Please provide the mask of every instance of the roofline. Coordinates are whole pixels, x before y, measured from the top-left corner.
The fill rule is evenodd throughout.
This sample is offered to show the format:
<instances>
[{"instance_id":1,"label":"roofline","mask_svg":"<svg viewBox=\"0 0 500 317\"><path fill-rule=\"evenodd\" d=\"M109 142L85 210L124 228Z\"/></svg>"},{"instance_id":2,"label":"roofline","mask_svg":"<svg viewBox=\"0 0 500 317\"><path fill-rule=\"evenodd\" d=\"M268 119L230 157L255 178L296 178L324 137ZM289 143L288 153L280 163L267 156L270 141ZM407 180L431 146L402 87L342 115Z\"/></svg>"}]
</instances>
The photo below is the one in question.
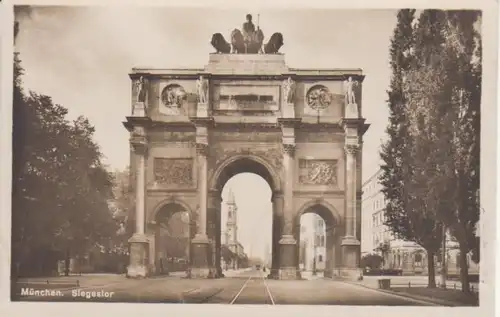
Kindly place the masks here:
<instances>
[{"instance_id":1,"label":"roofline","mask_svg":"<svg viewBox=\"0 0 500 317\"><path fill-rule=\"evenodd\" d=\"M382 172L382 169L380 168L362 184L362 188L368 183L373 180L374 177L378 175L378 174Z\"/></svg>"}]
</instances>

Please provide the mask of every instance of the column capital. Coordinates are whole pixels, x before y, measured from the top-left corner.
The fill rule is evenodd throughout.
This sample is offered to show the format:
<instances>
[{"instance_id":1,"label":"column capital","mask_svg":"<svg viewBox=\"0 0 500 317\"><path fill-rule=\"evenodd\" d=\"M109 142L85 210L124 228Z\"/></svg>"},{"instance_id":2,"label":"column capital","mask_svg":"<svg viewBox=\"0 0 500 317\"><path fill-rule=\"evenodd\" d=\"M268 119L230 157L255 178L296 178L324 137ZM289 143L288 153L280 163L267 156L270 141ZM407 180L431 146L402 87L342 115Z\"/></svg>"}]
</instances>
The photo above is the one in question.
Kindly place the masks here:
<instances>
[{"instance_id":1,"label":"column capital","mask_svg":"<svg viewBox=\"0 0 500 317\"><path fill-rule=\"evenodd\" d=\"M355 144L346 144L344 148L347 154L354 155L356 155L358 152L360 148L359 145Z\"/></svg>"},{"instance_id":2,"label":"column capital","mask_svg":"<svg viewBox=\"0 0 500 317\"><path fill-rule=\"evenodd\" d=\"M296 145L294 144L283 144L282 147L283 154L293 157L295 155L295 151Z\"/></svg>"},{"instance_id":3,"label":"column capital","mask_svg":"<svg viewBox=\"0 0 500 317\"><path fill-rule=\"evenodd\" d=\"M208 144L202 143L196 143L196 151L198 155L205 156L205 158L208 154Z\"/></svg>"},{"instance_id":4,"label":"column capital","mask_svg":"<svg viewBox=\"0 0 500 317\"><path fill-rule=\"evenodd\" d=\"M130 144L131 144L134 151L136 153L140 155L146 155L148 151L148 145L146 137L142 136L132 136L132 138L130 140Z\"/></svg>"}]
</instances>

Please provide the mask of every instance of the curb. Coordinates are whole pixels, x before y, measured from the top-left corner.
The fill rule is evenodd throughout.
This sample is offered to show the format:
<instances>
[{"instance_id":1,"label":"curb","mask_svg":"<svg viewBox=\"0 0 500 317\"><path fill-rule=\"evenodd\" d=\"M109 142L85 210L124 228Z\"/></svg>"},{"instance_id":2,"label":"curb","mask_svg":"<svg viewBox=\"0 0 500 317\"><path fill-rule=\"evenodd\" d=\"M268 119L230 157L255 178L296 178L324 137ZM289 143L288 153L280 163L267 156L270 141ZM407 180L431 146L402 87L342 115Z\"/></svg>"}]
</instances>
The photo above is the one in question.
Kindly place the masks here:
<instances>
[{"instance_id":1,"label":"curb","mask_svg":"<svg viewBox=\"0 0 500 317\"><path fill-rule=\"evenodd\" d=\"M422 301L434 305L453 307L459 306L462 307L462 306L466 307L468 306L458 304L450 301L433 299L428 297L416 295L410 295L406 293L390 291L391 290L385 290L371 287L358 283L346 281L340 281L348 284L355 285L375 291L392 295L400 297Z\"/></svg>"}]
</instances>

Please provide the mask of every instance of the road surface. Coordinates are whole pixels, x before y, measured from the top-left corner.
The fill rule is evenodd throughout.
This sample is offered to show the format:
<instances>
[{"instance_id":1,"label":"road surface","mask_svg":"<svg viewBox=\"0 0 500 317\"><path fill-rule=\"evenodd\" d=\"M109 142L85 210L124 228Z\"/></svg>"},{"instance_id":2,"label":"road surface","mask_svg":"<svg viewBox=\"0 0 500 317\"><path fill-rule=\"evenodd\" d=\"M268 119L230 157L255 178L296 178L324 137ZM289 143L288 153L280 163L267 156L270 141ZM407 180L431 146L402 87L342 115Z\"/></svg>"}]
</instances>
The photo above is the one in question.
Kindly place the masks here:
<instances>
[{"instance_id":1,"label":"road surface","mask_svg":"<svg viewBox=\"0 0 500 317\"><path fill-rule=\"evenodd\" d=\"M14 292L13 300L32 301L74 301L119 302L182 303L211 303L237 305L244 304L278 305L289 304L316 305L377 305L400 306L416 306L431 305L424 302L382 292L349 283L320 278L311 280L269 280L265 278L266 274L258 270L242 271L230 277L209 280L201 279L185 279L178 276L152 278L141 280L128 279L121 277L110 279L108 283L94 277L96 285L89 283L80 283L79 287L71 286L48 289L47 285L23 284L23 291L18 287Z\"/></svg>"}]
</instances>

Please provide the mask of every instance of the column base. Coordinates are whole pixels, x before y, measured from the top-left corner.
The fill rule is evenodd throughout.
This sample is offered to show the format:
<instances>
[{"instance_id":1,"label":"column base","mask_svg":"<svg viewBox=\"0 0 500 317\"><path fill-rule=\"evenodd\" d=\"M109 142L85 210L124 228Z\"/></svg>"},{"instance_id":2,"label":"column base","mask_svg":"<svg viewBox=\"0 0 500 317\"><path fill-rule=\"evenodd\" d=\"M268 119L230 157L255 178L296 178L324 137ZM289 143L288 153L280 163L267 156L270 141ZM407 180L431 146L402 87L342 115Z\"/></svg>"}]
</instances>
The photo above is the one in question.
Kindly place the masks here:
<instances>
[{"instance_id":1,"label":"column base","mask_svg":"<svg viewBox=\"0 0 500 317\"><path fill-rule=\"evenodd\" d=\"M127 268L127 272L126 277L129 278L145 278L149 276L147 266L143 265L129 265Z\"/></svg>"},{"instance_id":2,"label":"column base","mask_svg":"<svg viewBox=\"0 0 500 317\"><path fill-rule=\"evenodd\" d=\"M129 239L130 247L130 262L127 268L127 272L126 276L129 278L144 278L149 275L147 262L149 247L149 239L145 235L141 234L135 234Z\"/></svg>"},{"instance_id":3,"label":"column base","mask_svg":"<svg viewBox=\"0 0 500 317\"><path fill-rule=\"evenodd\" d=\"M342 266L346 268L359 268L360 258L361 252L360 245L360 241L354 237L350 236L346 236L342 238L341 244L342 260L343 258Z\"/></svg>"},{"instance_id":4,"label":"column base","mask_svg":"<svg viewBox=\"0 0 500 317\"><path fill-rule=\"evenodd\" d=\"M323 272L323 277L328 278L333 278L333 270L331 269L325 269Z\"/></svg>"},{"instance_id":5,"label":"column base","mask_svg":"<svg viewBox=\"0 0 500 317\"><path fill-rule=\"evenodd\" d=\"M209 266L210 245L210 241L206 235L197 234L192 241L192 249L191 266L188 274L190 278L210 278L214 275Z\"/></svg>"},{"instance_id":6,"label":"column base","mask_svg":"<svg viewBox=\"0 0 500 317\"><path fill-rule=\"evenodd\" d=\"M297 280L301 279L301 275L299 269L298 271L296 267L281 267L279 271L279 277L277 277L281 280Z\"/></svg>"},{"instance_id":7,"label":"column base","mask_svg":"<svg viewBox=\"0 0 500 317\"><path fill-rule=\"evenodd\" d=\"M190 269L189 279L190 278L210 278L211 275L210 270L209 268L194 268L194 267Z\"/></svg>"},{"instance_id":8,"label":"column base","mask_svg":"<svg viewBox=\"0 0 500 317\"><path fill-rule=\"evenodd\" d=\"M296 261L296 241L293 235L283 235L279 241L280 248L280 268L278 274L278 278L282 280L291 279L300 279L300 272L297 268Z\"/></svg>"},{"instance_id":9,"label":"column base","mask_svg":"<svg viewBox=\"0 0 500 317\"><path fill-rule=\"evenodd\" d=\"M340 268L336 268L332 270L332 273L331 278L336 280L340 280L357 281L363 280L363 270L360 268L349 268L344 267Z\"/></svg>"}]
</instances>

